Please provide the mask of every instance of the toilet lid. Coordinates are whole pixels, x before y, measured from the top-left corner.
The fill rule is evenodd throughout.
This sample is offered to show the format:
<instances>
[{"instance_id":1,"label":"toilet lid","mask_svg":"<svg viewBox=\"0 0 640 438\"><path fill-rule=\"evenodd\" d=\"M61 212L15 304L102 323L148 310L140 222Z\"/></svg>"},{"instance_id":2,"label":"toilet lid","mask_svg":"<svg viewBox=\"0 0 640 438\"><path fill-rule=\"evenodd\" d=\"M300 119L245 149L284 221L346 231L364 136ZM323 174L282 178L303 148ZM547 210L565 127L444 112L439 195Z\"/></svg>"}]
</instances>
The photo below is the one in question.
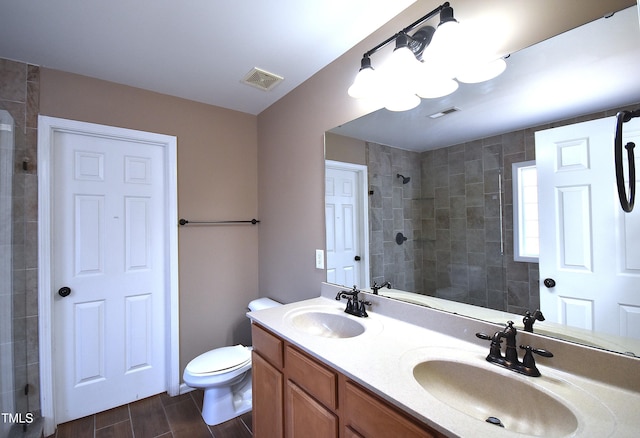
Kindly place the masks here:
<instances>
[{"instance_id":1,"label":"toilet lid","mask_svg":"<svg viewBox=\"0 0 640 438\"><path fill-rule=\"evenodd\" d=\"M249 349L240 345L218 348L202 354L191 361L187 366L187 370L192 374L206 374L237 367L251 360L251 354Z\"/></svg>"}]
</instances>

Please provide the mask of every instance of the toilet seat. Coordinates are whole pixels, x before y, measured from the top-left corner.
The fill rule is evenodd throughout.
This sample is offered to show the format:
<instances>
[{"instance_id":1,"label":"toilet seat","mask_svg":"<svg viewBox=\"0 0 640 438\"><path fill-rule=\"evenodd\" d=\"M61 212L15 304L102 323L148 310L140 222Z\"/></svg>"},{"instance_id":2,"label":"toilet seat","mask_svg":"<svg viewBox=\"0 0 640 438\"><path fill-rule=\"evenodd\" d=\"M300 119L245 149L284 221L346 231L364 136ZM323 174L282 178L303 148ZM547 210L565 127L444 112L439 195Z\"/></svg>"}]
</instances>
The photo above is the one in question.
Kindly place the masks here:
<instances>
[{"instance_id":1,"label":"toilet seat","mask_svg":"<svg viewBox=\"0 0 640 438\"><path fill-rule=\"evenodd\" d=\"M251 361L251 350L243 345L236 345L234 346L222 347L207 352L200 355L189 362L184 371L194 376L203 375L213 375L227 373L243 367Z\"/></svg>"}]
</instances>

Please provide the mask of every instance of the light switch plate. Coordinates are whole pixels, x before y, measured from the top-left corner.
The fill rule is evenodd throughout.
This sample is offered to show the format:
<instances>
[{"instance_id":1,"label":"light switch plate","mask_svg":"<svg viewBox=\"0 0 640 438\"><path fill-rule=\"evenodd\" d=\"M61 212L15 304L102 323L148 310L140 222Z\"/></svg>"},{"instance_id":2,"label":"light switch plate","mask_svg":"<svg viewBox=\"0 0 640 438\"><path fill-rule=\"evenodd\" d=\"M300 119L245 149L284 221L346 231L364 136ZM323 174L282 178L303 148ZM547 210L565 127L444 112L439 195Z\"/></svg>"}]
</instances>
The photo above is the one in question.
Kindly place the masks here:
<instances>
[{"instance_id":1,"label":"light switch plate","mask_svg":"<svg viewBox=\"0 0 640 438\"><path fill-rule=\"evenodd\" d=\"M316 261L315 265L317 269L324 269L324 250L320 249L316 249L316 254L315 252L316 257Z\"/></svg>"}]
</instances>

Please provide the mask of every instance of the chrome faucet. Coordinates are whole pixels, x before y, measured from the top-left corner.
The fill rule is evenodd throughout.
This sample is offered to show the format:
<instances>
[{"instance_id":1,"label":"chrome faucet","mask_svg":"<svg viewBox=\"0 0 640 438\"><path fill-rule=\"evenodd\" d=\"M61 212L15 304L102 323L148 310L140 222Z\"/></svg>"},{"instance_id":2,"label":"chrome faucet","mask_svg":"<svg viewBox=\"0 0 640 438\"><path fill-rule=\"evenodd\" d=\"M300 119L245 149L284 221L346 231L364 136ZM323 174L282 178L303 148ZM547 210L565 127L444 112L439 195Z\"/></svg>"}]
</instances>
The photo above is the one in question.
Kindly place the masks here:
<instances>
[{"instance_id":1,"label":"chrome faucet","mask_svg":"<svg viewBox=\"0 0 640 438\"><path fill-rule=\"evenodd\" d=\"M341 291L337 294L335 299L339 301L343 298L347 298L347 302L345 312L346 313L359 317L368 317L365 306L368 305L370 306L372 303L368 301L364 300L359 300L357 295L361 292L358 290L356 285L354 285L352 290L348 292L346 291Z\"/></svg>"},{"instance_id":2,"label":"chrome faucet","mask_svg":"<svg viewBox=\"0 0 640 438\"><path fill-rule=\"evenodd\" d=\"M553 357L552 353L546 350L538 349L529 346L519 345L525 352L522 362L519 361L518 356L516 339L517 331L513 325L513 321L508 321L505 327L502 331L496 331L492 337L484 333L475 333L478 338L491 341L489 354L486 358L487 361L494 364L531 377L537 377L541 375L535 363L533 353L546 357ZM502 354L501 346L503 337L506 341L506 347L504 357Z\"/></svg>"}]
</instances>

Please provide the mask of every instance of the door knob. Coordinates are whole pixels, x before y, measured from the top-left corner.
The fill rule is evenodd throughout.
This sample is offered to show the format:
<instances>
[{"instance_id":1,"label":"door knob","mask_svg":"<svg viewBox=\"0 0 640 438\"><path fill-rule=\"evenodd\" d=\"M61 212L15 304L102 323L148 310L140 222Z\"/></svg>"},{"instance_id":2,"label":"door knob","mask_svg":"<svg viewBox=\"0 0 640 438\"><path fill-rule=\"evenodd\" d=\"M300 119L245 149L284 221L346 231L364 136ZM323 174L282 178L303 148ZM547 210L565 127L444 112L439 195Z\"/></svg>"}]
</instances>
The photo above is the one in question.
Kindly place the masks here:
<instances>
[{"instance_id":1,"label":"door knob","mask_svg":"<svg viewBox=\"0 0 640 438\"><path fill-rule=\"evenodd\" d=\"M361 257L357 255L354 257L355 262L356 261L360 261L361 259Z\"/></svg>"},{"instance_id":2,"label":"door knob","mask_svg":"<svg viewBox=\"0 0 640 438\"><path fill-rule=\"evenodd\" d=\"M550 278L546 278L543 282L544 285L548 288L552 288L556 286L556 283L554 279Z\"/></svg>"},{"instance_id":3,"label":"door knob","mask_svg":"<svg viewBox=\"0 0 640 438\"><path fill-rule=\"evenodd\" d=\"M63 287L58 290L58 294L62 297L66 297L71 294L71 289L68 287Z\"/></svg>"}]
</instances>

